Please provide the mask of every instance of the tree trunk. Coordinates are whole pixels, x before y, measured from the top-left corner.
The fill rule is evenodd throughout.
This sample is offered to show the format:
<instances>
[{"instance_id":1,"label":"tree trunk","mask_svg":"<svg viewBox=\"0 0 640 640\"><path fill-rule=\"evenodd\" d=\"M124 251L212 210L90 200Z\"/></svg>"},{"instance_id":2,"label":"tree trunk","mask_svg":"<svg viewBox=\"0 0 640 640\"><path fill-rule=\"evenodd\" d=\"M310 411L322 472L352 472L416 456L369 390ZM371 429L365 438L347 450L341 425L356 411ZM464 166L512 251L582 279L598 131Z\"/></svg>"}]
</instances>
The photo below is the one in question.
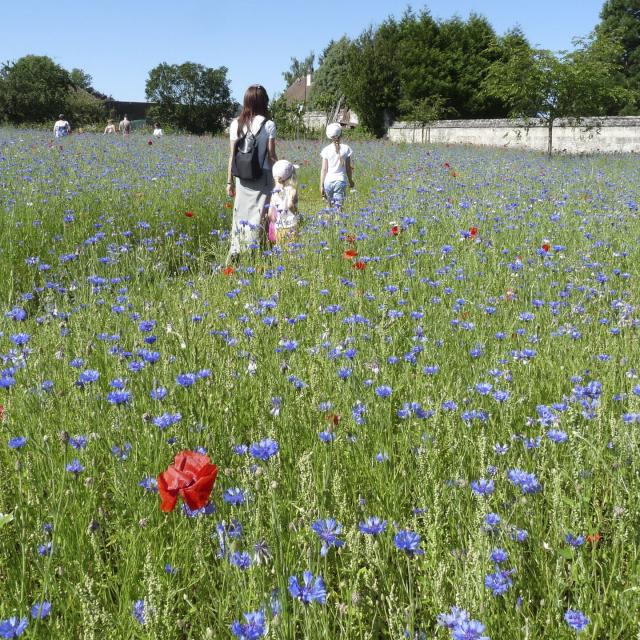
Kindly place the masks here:
<instances>
[{"instance_id":1,"label":"tree trunk","mask_svg":"<svg viewBox=\"0 0 640 640\"><path fill-rule=\"evenodd\" d=\"M553 118L550 118L548 125L548 157L550 158L552 157L553 139Z\"/></svg>"}]
</instances>

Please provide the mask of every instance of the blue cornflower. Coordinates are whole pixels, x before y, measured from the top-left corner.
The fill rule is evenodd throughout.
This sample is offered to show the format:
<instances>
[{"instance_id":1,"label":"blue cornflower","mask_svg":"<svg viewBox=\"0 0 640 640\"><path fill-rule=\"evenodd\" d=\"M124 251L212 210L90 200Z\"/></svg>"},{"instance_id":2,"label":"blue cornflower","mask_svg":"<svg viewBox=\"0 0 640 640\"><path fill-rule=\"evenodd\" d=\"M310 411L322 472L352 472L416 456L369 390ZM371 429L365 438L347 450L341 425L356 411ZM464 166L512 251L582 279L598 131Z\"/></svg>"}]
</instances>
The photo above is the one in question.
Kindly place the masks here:
<instances>
[{"instance_id":1,"label":"blue cornflower","mask_svg":"<svg viewBox=\"0 0 640 640\"><path fill-rule=\"evenodd\" d=\"M575 536L571 533L567 533L565 537L565 541L571 546L575 548L579 547L583 545L585 541L585 537L579 534L580 535Z\"/></svg>"},{"instance_id":2,"label":"blue cornflower","mask_svg":"<svg viewBox=\"0 0 640 640\"><path fill-rule=\"evenodd\" d=\"M5 317L18 321L24 321L28 315L24 309L18 307L14 307L11 311L5 313Z\"/></svg>"},{"instance_id":3,"label":"blue cornflower","mask_svg":"<svg viewBox=\"0 0 640 640\"><path fill-rule=\"evenodd\" d=\"M321 576L314 578L313 574L308 570L303 573L303 580L301 584L296 576L290 576L288 589L290 594L293 598L298 599L305 605L311 604L314 600L322 604L326 604L326 589L325 584Z\"/></svg>"},{"instance_id":4,"label":"blue cornflower","mask_svg":"<svg viewBox=\"0 0 640 640\"><path fill-rule=\"evenodd\" d=\"M231 628L232 633L240 640L257 640L265 636L266 632L265 615L261 609L260 611L243 613L246 622L243 624L236 620L232 623Z\"/></svg>"},{"instance_id":5,"label":"blue cornflower","mask_svg":"<svg viewBox=\"0 0 640 640\"><path fill-rule=\"evenodd\" d=\"M10 449L19 449L26 445L27 441L27 437L23 436L17 436L19 437L14 437L9 440L8 445Z\"/></svg>"},{"instance_id":6,"label":"blue cornflower","mask_svg":"<svg viewBox=\"0 0 640 640\"><path fill-rule=\"evenodd\" d=\"M549 430L546 434L549 439L553 442L558 444L564 442L568 440L568 435L564 431L558 430Z\"/></svg>"},{"instance_id":7,"label":"blue cornflower","mask_svg":"<svg viewBox=\"0 0 640 640\"><path fill-rule=\"evenodd\" d=\"M26 344L29 340L31 338L30 334L24 333L18 333L12 335L9 337L12 343L13 343L17 346L22 346Z\"/></svg>"},{"instance_id":8,"label":"blue cornflower","mask_svg":"<svg viewBox=\"0 0 640 640\"><path fill-rule=\"evenodd\" d=\"M266 461L277 453L279 449L279 446L277 442L271 439L265 439L257 443L253 443L250 445L249 452L252 456L261 460Z\"/></svg>"},{"instance_id":9,"label":"blue cornflower","mask_svg":"<svg viewBox=\"0 0 640 640\"><path fill-rule=\"evenodd\" d=\"M154 400L158 400L159 401L163 399L167 394L167 392L166 388L161 387L157 387L159 388L152 389L150 393L150 397Z\"/></svg>"},{"instance_id":10,"label":"blue cornflower","mask_svg":"<svg viewBox=\"0 0 640 640\"><path fill-rule=\"evenodd\" d=\"M425 375L431 375L431 376L435 375L439 372L439 368L440 369L438 365L427 365L422 370Z\"/></svg>"},{"instance_id":11,"label":"blue cornflower","mask_svg":"<svg viewBox=\"0 0 640 640\"><path fill-rule=\"evenodd\" d=\"M493 531L497 528L501 521L500 515L494 513L490 513L485 515L484 522L487 531Z\"/></svg>"},{"instance_id":12,"label":"blue cornflower","mask_svg":"<svg viewBox=\"0 0 640 640\"><path fill-rule=\"evenodd\" d=\"M0 638L7 639L17 638L24 632L28 625L28 621L27 618L18 618L17 616L13 616L0 622Z\"/></svg>"},{"instance_id":13,"label":"blue cornflower","mask_svg":"<svg viewBox=\"0 0 640 640\"><path fill-rule=\"evenodd\" d=\"M451 630L451 636L452 640L490 640L488 636L484 635L485 625L476 620L463 620Z\"/></svg>"},{"instance_id":14,"label":"blue cornflower","mask_svg":"<svg viewBox=\"0 0 640 640\"><path fill-rule=\"evenodd\" d=\"M242 570L247 570L251 565L251 559L250 555L246 552L234 552L230 555L229 560L230 564Z\"/></svg>"},{"instance_id":15,"label":"blue cornflower","mask_svg":"<svg viewBox=\"0 0 640 640\"><path fill-rule=\"evenodd\" d=\"M499 570L491 574L485 575L485 587L491 590L494 596L503 595L512 586L512 582L510 575L514 570L506 571Z\"/></svg>"},{"instance_id":16,"label":"blue cornflower","mask_svg":"<svg viewBox=\"0 0 640 640\"><path fill-rule=\"evenodd\" d=\"M6 375L3 373L0 377L0 388L3 388L7 389L15 385L16 381L14 377L10 375Z\"/></svg>"},{"instance_id":17,"label":"blue cornflower","mask_svg":"<svg viewBox=\"0 0 640 640\"><path fill-rule=\"evenodd\" d=\"M47 543L39 545L37 550L39 555L44 557L50 555L52 552L52 544L51 542L47 542Z\"/></svg>"},{"instance_id":18,"label":"blue cornflower","mask_svg":"<svg viewBox=\"0 0 640 640\"><path fill-rule=\"evenodd\" d=\"M163 430L171 426L181 420L181 414L177 413L173 414L166 412L161 415L157 416L152 419L152 423L156 426L161 430Z\"/></svg>"},{"instance_id":19,"label":"blue cornflower","mask_svg":"<svg viewBox=\"0 0 640 640\"><path fill-rule=\"evenodd\" d=\"M321 549L321 556L325 557L331 546L340 547L344 546L344 541L338 537L341 533L343 528L342 525L332 518L328 518L326 519L320 519L316 521L311 525L311 529L319 536L323 543Z\"/></svg>"},{"instance_id":20,"label":"blue cornflower","mask_svg":"<svg viewBox=\"0 0 640 640\"><path fill-rule=\"evenodd\" d=\"M490 556L490 560L496 564L500 564L504 562L508 559L508 553L504 550L500 548L496 548L491 551Z\"/></svg>"},{"instance_id":21,"label":"blue cornflower","mask_svg":"<svg viewBox=\"0 0 640 640\"><path fill-rule=\"evenodd\" d=\"M517 529L517 528L512 531L511 535L511 539L519 543L525 542L528 538L528 532L523 529Z\"/></svg>"},{"instance_id":22,"label":"blue cornflower","mask_svg":"<svg viewBox=\"0 0 640 640\"><path fill-rule=\"evenodd\" d=\"M39 602L32 605L30 611L32 618L37 619L43 619L49 615L51 608L51 602L44 600L46 601Z\"/></svg>"},{"instance_id":23,"label":"blue cornflower","mask_svg":"<svg viewBox=\"0 0 640 640\"><path fill-rule=\"evenodd\" d=\"M508 471L507 476L510 482L521 489L523 494L533 494L539 492L542 488L534 474L525 472L517 467Z\"/></svg>"},{"instance_id":24,"label":"blue cornflower","mask_svg":"<svg viewBox=\"0 0 640 640\"><path fill-rule=\"evenodd\" d=\"M421 541L421 537L418 533L408 530L400 530L394 537L394 543L396 548L404 552L410 556L419 555L423 555L424 551L418 547Z\"/></svg>"},{"instance_id":25,"label":"blue cornflower","mask_svg":"<svg viewBox=\"0 0 640 640\"><path fill-rule=\"evenodd\" d=\"M441 403L441 407L443 410L452 411L457 409L457 404L455 401L451 400L446 400Z\"/></svg>"},{"instance_id":26,"label":"blue cornflower","mask_svg":"<svg viewBox=\"0 0 640 640\"><path fill-rule=\"evenodd\" d=\"M88 438L82 435L77 435L69 438L69 443L74 449L78 450L83 449L87 446Z\"/></svg>"},{"instance_id":27,"label":"blue cornflower","mask_svg":"<svg viewBox=\"0 0 640 640\"><path fill-rule=\"evenodd\" d=\"M171 563L166 563L164 568L166 573L169 575L176 575L178 571L178 569L170 564Z\"/></svg>"},{"instance_id":28,"label":"blue cornflower","mask_svg":"<svg viewBox=\"0 0 640 640\"><path fill-rule=\"evenodd\" d=\"M98 371L89 369L80 373L79 377L76 383L77 386L81 387L87 384L93 383L93 382L97 381L100 375Z\"/></svg>"},{"instance_id":29,"label":"blue cornflower","mask_svg":"<svg viewBox=\"0 0 640 640\"><path fill-rule=\"evenodd\" d=\"M223 496L223 500L227 503L236 506L244 504L246 498L245 493L242 489L238 488L231 488L224 491Z\"/></svg>"},{"instance_id":30,"label":"blue cornflower","mask_svg":"<svg viewBox=\"0 0 640 640\"><path fill-rule=\"evenodd\" d=\"M389 455L385 452L378 452L375 457L376 462L381 463L385 462L389 460Z\"/></svg>"},{"instance_id":31,"label":"blue cornflower","mask_svg":"<svg viewBox=\"0 0 640 640\"><path fill-rule=\"evenodd\" d=\"M238 444L240 445L234 445L232 448L234 454L241 456L246 455L248 452L248 446L243 444Z\"/></svg>"},{"instance_id":32,"label":"blue cornflower","mask_svg":"<svg viewBox=\"0 0 640 640\"><path fill-rule=\"evenodd\" d=\"M107 393L107 401L112 404L117 405L124 405L128 404L132 397L132 395L129 391L121 390L118 390Z\"/></svg>"},{"instance_id":33,"label":"blue cornflower","mask_svg":"<svg viewBox=\"0 0 640 640\"><path fill-rule=\"evenodd\" d=\"M148 476L139 482L138 481L138 486L142 487L146 492L150 492L157 493L158 491L156 477Z\"/></svg>"},{"instance_id":34,"label":"blue cornflower","mask_svg":"<svg viewBox=\"0 0 640 640\"><path fill-rule=\"evenodd\" d=\"M359 523L359 529L361 533L371 535L378 535L384 532L387 526L387 521L382 519L378 517L372 516L373 517L368 517L366 521Z\"/></svg>"},{"instance_id":35,"label":"blue cornflower","mask_svg":"<svg viewBox=\"0 0 640 640\"><path fill-rule=\"evenodd\" d=\"M70 366L74 368L80 368L85 365L85 360L81 358L73 358L69 363Z\"/></svg>"},{"instance_id":36,"label":"blue cornflower","mask_svg":"<svg viewBox=\"0 0 640 640\"><path fill-rule=\"evenodd\" d=\"M146 625L146 618L145 603L144 599L140 599L135 601L132 610L132 615L140 625Z\"/></svg>"},{"instance_id":37,"label":"blue cornflower","mask_svg":"<svg viewBox=\"0 0 640 640\"><path fill-rule=\"evenodd\" d=\"M156 325L156 321L154 320L144 320L139 323L138 327L140 331L145 332L149 332L153 330Z\"/></svg>"},{"instance_id":38,"label":"blue cornflower","mask_svg":"<svg viewBox=\"0 0 640 640\"><path fill-rule=\"evenodd\" d=\"M386 385L382 385L377 387L376 386L375 391L376 395L382 398L386 398L390 396L392 393L392 388Z\"/></svg>"},{"instance_id":39,"label":"blue cornflower","mask_svg":"<svg viewBox=\"0 0 640 640\"><path fill-rule=\"evenodd\" d=\"M504 402L508 400L510 395L508 391L501 390L497 390L492 394L494 399L498 402Z\"/></svg>"},{"instance_id":40,"label":"blue cornflower","mask_svg":"<svg viewBox=\"0 0 640 640\"><path fill-rule=\"evenodd\" d=\"M193 373L186 373L184 374L179 374L176 378L176 382L181 386L186 388L191 386L195 383L197 379L197 375Z\"/></svg>"},{"instance_id":41,"label":"blue cornflower","mask_svg":"<svg viewBox=\"0 0 640 640\"><path fill-rule=\"evenodd\" d=\"M579 633L585 629L589 622L589 618L585 614L578 610L569 609L564 615L564 619L568 626L572 629Z\"/></svg>"},{"instance_id":42,"label":"blue cornflower","mask_svg":"<svg viewBox=\"0 0 640 640\"><path fill-rule=\"evenodd\" d=\"M486 395L492 390L493 386L489 383L483 382L484 383L480 383L476 384L475 389L478 394L482 395Z\"/></svg>"},{"instance_id":43,"label":"blue cornflower","mask_svg":"<svg viewBox=\"0 0 640 640\"><path fill-rule=\"evenodd\" d=\"M479 495L487 496L491 495L494 491L494 482L492 479L486 480L488 479L481 478L481 479L472 481L470 485L472 491Z\"/></svg>"},{"instance_id":44,"label":"blue cornflower","mask_svg":"<svg viewBox=\"0 0 640 640\"><path fill-rule=\"evenodd\" d=\"M85 469L78 459L73 459L70 463L66 465L66 469L68 472L73 473L77 477L79 473L83 472Z\"/></svg>"},{"instance_id":45,"label":"blue cornflower","mask_svg":"<svg viewBox=\"0 0 640 640\"><path fill-rule=\"evenodd\" d=\"M437 625L452 630L460 625L461 623L469 620L469 613L465 610L452 605L450 612L438 614L437 619Z\"/></svg>"}]
</instances>

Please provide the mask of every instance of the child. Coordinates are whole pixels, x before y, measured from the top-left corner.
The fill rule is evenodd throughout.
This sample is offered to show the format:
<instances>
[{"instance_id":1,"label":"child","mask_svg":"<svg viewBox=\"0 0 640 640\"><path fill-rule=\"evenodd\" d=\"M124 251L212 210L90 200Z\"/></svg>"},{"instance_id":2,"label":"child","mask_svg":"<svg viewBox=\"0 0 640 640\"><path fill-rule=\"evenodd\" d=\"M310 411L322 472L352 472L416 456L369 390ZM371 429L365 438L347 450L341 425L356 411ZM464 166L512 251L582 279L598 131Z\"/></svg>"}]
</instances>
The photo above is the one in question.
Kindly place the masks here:
<instances>
[{"instance_id":1,"label":"child","mask_svg":"<svg viewBox=\"0 0 640 640\"><path fill-rule=\"evenodd\" d=\"M157 121L154 125L153 136L157 139L161 138L163 136L163 132L161 127L159 123Z\"/></svg>"},{"instance_id":2,"label":"child","mask_svg":"<svg viewBox=\"0 0 640 640\"><path fill-rule=\"evenodd\" d=\"M268 238L273 243L279 245L296 240L297 235L297 227L299 220L297 205L298 200L297 191L297 181L295 167L292 163L286 160L280 160L273 164L272 170L275 186L271 196L268 215L269 223Z\"/></svg>"},{"instance_id":3,"label":"child","mask_svg":"<svg viewBox=\"0 0 640 640\"><path fill-rule=\"evenodd\" d=\"M326 135L333 142L321 151L322 163L320 182L321 197L325 197L330 206L335 206L340 213L346 195L347 179L350 187L354 187L351 158L353 154L352 150L348 145L340 143L342 128L337 122L327 125Z\"/></svg>"}]
</instances>

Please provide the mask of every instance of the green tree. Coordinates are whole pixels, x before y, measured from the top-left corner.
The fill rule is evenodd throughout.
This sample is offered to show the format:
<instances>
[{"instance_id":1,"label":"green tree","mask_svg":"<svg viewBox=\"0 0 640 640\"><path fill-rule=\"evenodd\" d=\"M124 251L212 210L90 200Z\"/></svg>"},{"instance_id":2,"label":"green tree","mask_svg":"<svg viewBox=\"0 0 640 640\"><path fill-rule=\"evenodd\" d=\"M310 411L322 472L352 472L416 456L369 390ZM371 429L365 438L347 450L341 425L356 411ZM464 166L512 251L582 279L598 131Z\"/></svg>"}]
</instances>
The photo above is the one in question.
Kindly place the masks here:
<instances>
[{"instance_id":1,"label":"green tree","mask_svg":"<svg viewBox=\"0 0 640 640\"><path fill-rule=\"evenodd\" d=\"M397 111L400 85L399 74L400 60L396 57L398 30L397 23L390 18L375 31L371 28L367 30L354 41L349 48L344 88L347 104L357 113L361 124L366 131L378 136L382 135Z\"/></svg>"},{"instance_id":2,"label":"green tree","mask_svg":"<svg viewBox=\"0 0 640 640\"><path fill-rule=\"evenodd\" d=\"M67 105L69 90L72 86L69 73L46 56L27 55L12 63L8 62L3 64L0 70L0 102L6 119L13 123L36 122L45 122L56 118L59 113L64 112Z\"/></svg>"},{"instance_id":3,"label":"green tree","mask_svg":"<svg viewBox=\"0 0 640 640\"><path fill-rule=\"evenodd\" d=\"M103 99L98 98L85 89L75 88L69 90L67 98L67 105L65 109L65 114L68 120L72 121L74 126L92 124L104 121L107 114L106 104Z\"/></svg>"},{"instance_id":4,"label":"green tree","mask_svg":"<svg viewBox=\"0 0 640 640\"><path fill-rule=\"evenodd\" d=\"M295 57L292 57L290 66L288 70L282 73L284 79L287 86L288 87L295 82L295 80L301 77L306 77L307 73L312 72L315 59L315 55L312 51L305 59L300 60Z\"/></svg>"},{"instance_id":5,"label":"green tree","mask_svg":"<svg viewBox=\"0 0 640 640\"><path fill-rule=\"evenodd\" d=\"M619 65L619 70L616 75L619 82L630 91L630 99L620 108L616 110L616 105L612 105L611 112L615 113L619 112L626 115L634 115L640 113L640 0L607 0L604 5L600 14L601 22L596 28L597 39L617 39L621 44L616 60Z\"/></svg>"},{"instance_id":6,"label":"green tree","mask_svg":"<svg viewBox=\"0 0 640 640\"><path fill-rule=\"evenodd\" d=\"M344 100L345 93L344 86L346 81L349 55L350 40L344 35L340 40L330 42L323 52L319 59L319 66L313 77L313 83L310 98L310 105L312 109L324 111L329 119L337 111Z\"/></svg>"},{"instance_id":7,"label":"green tree","mask_svg":"<svg viewBox=\"0 0 640 640\"><path fill-rule=\"evenodd\" d=\"M302 104L292 104L288 102L284 93L279 96L270 102L270 108L271 116L276 125L277 132L279 138L288 139L296 139L300 134L305 132L303 119L304 113Z\"/></svg>"},{"instance_id":8,"label":"green tree","mask_svg":"<svg viewBox=\"0 0 640 640\"><path fill-rule=\"evenodd\" d=\"M70 73L70 77L71 81L75 88L80 89L88 90L92 89L92 82L93 80L91 75L81 69L77 68L73 68Z\"/></svg>"},{"instance_id":9,"label":"green tree","mask_svg":"<svg viewBox=\"0 0 640 640\"><path fill-rule=\"evenodd\" d=\"M211 68L191 62L186 62L180 65L159 64L150 71L146 84L146 96L149 101L155 103L150 112L151 117L180 129L199 134L206 132L215 133L221 131L228 119L233 116L237 106L231 97L226 67Z\"/></svg>"},{"instance_id":10,"label":"green tree","mask_svg":"<svg viewBox=\"0 0 640 640\"><path fill-rule=\"evenodd\" d=\"M556 119L566 118L578 125L582 117L604 115L612 101L619 102L628 97L628 92L616 84L614 76L619 67L613 61L617 46L609 41L588 39L580 42L578 48L574 52L556 54L546 49L533 49L514 42L509 55L504 59L498 60L491 65L482 86L488 95L503 100L508 107L510 116L527 118L537 118L546 125L548 132L548 155L552 154L553 140L553 126Z\"/></svg>"}]
</instances>

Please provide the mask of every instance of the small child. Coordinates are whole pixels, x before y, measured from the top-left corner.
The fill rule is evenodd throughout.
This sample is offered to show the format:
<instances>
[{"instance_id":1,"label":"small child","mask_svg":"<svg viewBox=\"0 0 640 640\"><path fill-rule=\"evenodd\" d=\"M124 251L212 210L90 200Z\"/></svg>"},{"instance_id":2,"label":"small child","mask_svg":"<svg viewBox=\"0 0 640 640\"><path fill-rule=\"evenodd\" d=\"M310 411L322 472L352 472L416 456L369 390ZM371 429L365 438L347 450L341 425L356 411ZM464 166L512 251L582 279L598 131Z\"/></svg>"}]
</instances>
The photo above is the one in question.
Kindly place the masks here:
<instances>
[{"instance_id":1,"label":"small child","mask_svg":"<svg viewBox=\"0 0 640 640\"><path fill-rule=\"evenodd\" d=\"M353 154L352 148L345 144L341 144L342 129L339 123L332 123L326 127L326 136L333 142L321 151L322 165L320 179L320 188L321 196L325 198L330 206L334 206L340 212L346 196L347 179L350 187L354 187L351 158Z\"/></svg>"},{"instance_id":2,"label":"small child","mask_svg":"<svg viewBox=\"0 0 640 640\"><path fill-rule=\"evenodd\" d=\"M161 138L163 136L163 132L161 127L159 123L157 121L154 125L153 136L157 139Z\"/></svg>"},{"instance_id":3,"label":"small child","mask_svg":"<svg viewBox=\"0 0 640 640\"><path fill-rule=\"evenodd\" d=\"M297 228L299 220L297 205L298 200L297 191L297 180L295 166L287 160L278 160L273 166L272 170L275 186L271 196L268 214L269 224L268 237L271 242L279 245L296 240L297 234Z\"/></svg>"}]
</instances>

